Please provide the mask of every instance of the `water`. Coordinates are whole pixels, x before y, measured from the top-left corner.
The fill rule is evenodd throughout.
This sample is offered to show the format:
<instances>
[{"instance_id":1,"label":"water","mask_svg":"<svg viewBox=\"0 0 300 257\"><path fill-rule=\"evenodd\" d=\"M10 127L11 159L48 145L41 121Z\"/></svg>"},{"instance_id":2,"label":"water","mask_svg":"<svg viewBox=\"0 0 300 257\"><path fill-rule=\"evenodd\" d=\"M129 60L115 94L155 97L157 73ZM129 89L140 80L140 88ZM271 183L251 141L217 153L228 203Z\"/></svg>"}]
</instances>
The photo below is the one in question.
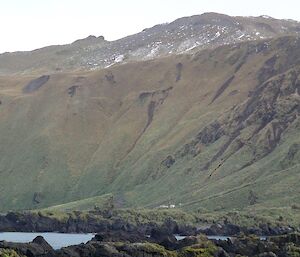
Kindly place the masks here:
<instances>
[{"instance_id":1,"label":"water","mask_svg":"<svg viewBox=\"0 0 300 257\"><path fill-rule=\"evenodd\" d=\"M206 236L208 239L213 240L220 240L224 241L232 238L234 237L226 236ZM176 239L178 240L182 240L186 237L185 236L175 235ZM260 236L260 240L265 241L263 240L267 240L267 237L265 236Z\"/></svg>"},{"instance_id":2,"label":"water","mask_svg":"<svg viewBox=\"0 0 300 257\"><path fill-rule=\"evenodd\" d=\"M4 233L0 233L0 241L3 240L10 242L26 243L31 242L34 238L38 236L42 236L54 249L58 249L72 245L76 245L78 244L85 243L90 240L94 237L94 234L76 234L54 233L34 233L12 232L2 232Z\"/></svg>"},{"instance_id":3,"label":"water","mask_svg":"<svg viewBox=\"0 0 300 257\"><path fill-rule=\"evenodd\" d=\"M208 239L216 240L220 240L224 241L229 239L232 237L226 236L207 236Z\"/></svg>"},{"instance_id":4,"label":"water","mask_svg":"<svg viewBox=\"0 0 300 257\"><path fill-rule=\"evenodd\" d=\"M207 236L208 239L221 240L226 240L230 238L231 237L225 236ZM175 235L176 239L179 240L183 240L186 236Z\"/></svg>"},{"instance_id":5,"label":"water","mask_svg":"<svg viewBox=\"0 0 300 257\"><path fill-rule=\"evenodd\" d=\"M31 242L34 238L38 236L42 236L54 249L58 249L72 245L75 245L87 242L93 238L95 234L89 233L91 234L78 234L56 233L35 233L13 232L0 232L0 241L4 240L9 242L26 243ZM222 240L226 240L232 237L226 236L207 236L208 239ZM177 240L181 240L185 238L185 236L175 235ZM261 240L266 240L266 237L261 237Z\"/></svg>"}]
</instances>

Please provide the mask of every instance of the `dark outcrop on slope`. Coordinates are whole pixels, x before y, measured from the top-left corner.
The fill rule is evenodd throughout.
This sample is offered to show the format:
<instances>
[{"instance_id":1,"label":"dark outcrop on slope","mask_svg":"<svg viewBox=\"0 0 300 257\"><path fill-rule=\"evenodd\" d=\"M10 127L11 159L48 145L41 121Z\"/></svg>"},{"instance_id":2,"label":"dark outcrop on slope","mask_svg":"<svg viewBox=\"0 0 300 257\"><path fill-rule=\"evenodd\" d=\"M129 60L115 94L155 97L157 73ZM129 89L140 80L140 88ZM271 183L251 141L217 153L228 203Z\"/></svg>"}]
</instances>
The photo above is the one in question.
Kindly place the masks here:
<instances>
[{"instance_id":1,"label":"dark outcrop on slope","mask_svg":"<svg viewBox=\"0 0 300 257\"><path fill-rule=\"evenodd\" d=\"M47 83L50 78L50 76L48 75L44 75L40 77L29 82L23 89L23 93L32 93L36 91L40 88L45 84Z\"/></svg>"},{"instance_id":2,"label":"dark outcrop on slope","mask_svg":"<svg viewBox=\"0 0 300 257\"><path fill-rule=\"evenodd\" d=\"M201 169L206 171L211 165L220 158L221 164L243 148L250 148L252 153L252 159L239 169L242 169L267 156L274 150L290 125L299 119L300 109L300 101L299 97L300 87L300 64L299 45L300 41L296 41L287 48L286 46L294 40L292 37L284 37L277 40L275 44L278 49L278 53L265 62L257 74L257 79L258 83L245 102L233 107L228 113L204 127L192 141L184 145L180 150L175 153L175 157L183 157L187 155L196 156L200 153L201 146L208 146L214 143L222 137L227 139L211 159L202 165ZM210 103L215 101L229 85L234 79L234 74L218 90ZM257 45L255 51L261 51L264 55L266 50L261 43ZM246 55L250 55L254 50L253 46L249 46ZM250 128L252 129L248 137L244 137L245 131Z\"/></svg>"}]
</instances>

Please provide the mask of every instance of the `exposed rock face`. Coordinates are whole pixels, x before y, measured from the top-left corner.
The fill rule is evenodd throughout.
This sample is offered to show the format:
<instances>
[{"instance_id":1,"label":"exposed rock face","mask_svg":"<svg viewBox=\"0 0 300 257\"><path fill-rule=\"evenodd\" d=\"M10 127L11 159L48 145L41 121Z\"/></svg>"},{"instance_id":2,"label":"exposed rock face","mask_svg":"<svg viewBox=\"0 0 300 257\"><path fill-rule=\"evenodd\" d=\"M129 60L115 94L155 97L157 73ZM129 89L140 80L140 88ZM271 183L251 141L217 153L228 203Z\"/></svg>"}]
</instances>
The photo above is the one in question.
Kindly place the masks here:
<instances>
[{"instance_id":1,"label":"exposed rock face","mask_svg":"<svg viewBox=\"0 0 300 257\"><path fill-rule=\"evenodd\" d=\"M97 233L95 240L104 242L113 241L134 242L149 239L146 235L150 235L150 242L159 242L166 246L169 245L174 245L174 235L194 236L198 234L213 235L236 236L242 233L247 235L254 234L260 236L267 236L287 234L295 231L295 228L287 226L272 226L262 223L254 227L246 227L240 226L226 222L213 224L208 227L202 228L198 228L192 225L181 224L170 218L166 218L163 223L157 223L153 221L141 222L137 224L133 224L125 219L112 215L108 217L102 214L86 213L75 212L75 213L66 214L62 220L54 217L45 216L41 214L29 213L9 213L4 216L0 216L0 231L7 232L12 232L16 231L25 232L51 232L74 233ZM34 242L43 242L38 236ZM164 240L166 244L162 243Z\"/></svg>"},{"instance_id":2,"label":"exposed rock face","mask_svg":"<svg viewBox=\"0 0 300 257\"><path fill-rule=\"evenodd\" d=\"M31 93L36 91L45 84L47 83L50 78L50 76L48 75L44 75L40 77L31 81L23 88L23 92L26 93Z\"/></svg>"},{"instance_id":3,"label":"exposed rock face","mask_svg":"<svg viewBox=\"0 0 300 257\"><path fill-rule=\"evenodd\" d=\"M57 231L67 233L65 232L74 233L81 233L96 232L105 231L113 226L106 220L99 222L99 220L92 216L88 216L87 220L83 219L79 217L70 217L65 220L59 220L55 218L52 218L37 214L32 214L28 213L23 214L17 213L9 213L5 216L0 216L0 231L15 231L28 232L32 231L43 232L47 231L51 232Z\"/></svg>"},{"instance_id":4,"label":"exposed rock face","mask_svg":"<svg viewBox=\"0 0 300 257\"><path fill-rule=\"evenodd\" d=\"M163 160L161 164L164 166L167 166L165 167L170 168L175 162L175 161L174 157L170 156L166 156L168 157L164 160Z\"/></svg>"},{"instance_id":5,"label":"exposed rock face","mask_svg":"<svg viewBox=\"0 0 300 257\"><path fill-rule=\"evenodd\" d=\"M250 148L252 152L252 160L244 164L243 168L265 157L273 151L290 125L299 119L300 107L300 99L299 95L300 85L300 71L299 67L295 68L268 80L268 78L275 75L279 71L274 71L270 74L264 66L261 70L259 77L259 81L266 81L258 85L246 101L242 104L233 108L228 114L215 121L203 128L192 142L184 146L176 155L183 156L189 154L196 157L200 152L201 146L207 146L214 143L222 137L228 138L219 150L202 169L208 169L212 163L218 159L225 160L243 148ZM290 159L297 151L297 145L292 147L289 153ZM245 131L251 128L251 133L245 137ZM213 101L220 95L219 90L213 100ZM266 66L271 65L268 60ZM229 152L227 151L229 148L233 149ZM230 83L228 80L225 84ZM224 154L227 150L226 157Z\"/></svg>"},{"instance_id":6,"label":"exposed rock face","mask_svg":"<svg viewBox=\"0 0 300 257\"><path fill-rule=\"evenodd\" d=\"M50 251L54 249L48 244L48 243L42 236L38 236L31 242L33 243L41 246L45 251Z\"/></svg>"},{"instance_id":7,"label":"exposed rock face","mask_svg":"<svg viewBox=\"0 0 300 257\"><path fill-rule=\"evenodd\" d=\"M196 51L200 49L212 48L217 46L237 43L252 40L259 40L289 34L299 34L300 27L298 22L290 20L278 20L264 16L258 17L232 17L216 13L203 13L205 14L181 18L170 23L157 25L151 28L144 29L142 32L111 42L105 41L103 37L90 36L84 39L78 40L71 44L62 46L55 46L39 49L29 53L25 52L17 53L8 53L0 56L0 62L1 66L0 73L7 74L22 72L23 73L45 70L53 72L59 72L80 69L92 70L107 67L115 64L133 61L138 61L156 58L174 54ZM177 65L177 72L176 81L180 81L182 65Z\"/></svg>"},{"instance_id":8,"label":"exposed rock face","mask_svg":"<svg viewBox=\"0 0 300 257\"><path fill-rule=\"evenodd\" d=\"M146 236L138 231L134 231L130 232L131 231L117 230L110 230L112 231L107 231L98 233L95 237L94 239L95 241L108 242L133 242L144 241L148 238Z\"/></svg>"},{"instance_id":9,"label":"exposed rock face","mask_svg":"<svg viewBox=\"0 0 300 257\"><path fill-rule=\"evenodd\" d=\"M240 226L233 224L228 223L224 224L220 224L216 223L218 224L213 224L209 227L204 229L200 229L198 232L206 235L210 235L214 236L215 235L232 236L236 236L240 234L252 235L263 236L270 236L281 235L290 233L294 231L294 228L292 228L288 226L271 226L268 224L261 224L257 227L250 227Z\"/></svg>"},{"instance_id":10,"label":"exposed rock face","mask_svg":"<svg viewBox=\"0 0 300 257\"><path fill-rule=\"evenodd\" d=\"M40 237L35 238L32 242L27 244L19 243L13 243L4 241L0 241L0 249L10 249L15 251L21 255L28 256L26 257L42 256L48 253L53 251L53 248L43 239L45 238L38 236Z\"/></svg>"}]
</instances>

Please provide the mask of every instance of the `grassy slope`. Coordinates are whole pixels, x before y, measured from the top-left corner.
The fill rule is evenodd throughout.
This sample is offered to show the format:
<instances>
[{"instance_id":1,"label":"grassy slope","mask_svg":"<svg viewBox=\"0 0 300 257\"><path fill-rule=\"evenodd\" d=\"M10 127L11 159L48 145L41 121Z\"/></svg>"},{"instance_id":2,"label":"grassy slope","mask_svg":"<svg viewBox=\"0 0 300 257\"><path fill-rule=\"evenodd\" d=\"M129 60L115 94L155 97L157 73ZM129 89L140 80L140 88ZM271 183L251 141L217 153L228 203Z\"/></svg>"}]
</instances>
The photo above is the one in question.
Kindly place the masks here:
<instances>
[{"instance_id":1,"label":"grassy slope","mask_svg":"<svg viewBox=\"0 0 300 257\"><path fill-rule=\"evenodd\" d=\"M210 210L224 210L247 207L249 203L249 191L253 190L259 199L255 206L287 206L300 201L297 185L299 181L299 161L283 167L281 165L292 143L299 142L299 126L295 123L290 126L272 153L243 169L235 171L251 158L251 152L245 147L229 157L216 174L209 178L210 173L222 160L218 159L206 170L201 168L225 143L226 135L208 145L202 145L200 153L195 157L176 157L176 162L171 168L167 168L160 163L169 155L174 155L209 123L224 116L233 107L247 100L250 91L254 90L258 83L257 75L264 63L278 52L278 41L272 41L267 51L252 53L245 60L244 56L250 48L262 48L265 42L245 43L234 47L228 46L201 52L191 56L180 56L145 62L122 65L95 72L62 74L51 75L48 83L32 94L22 94L22 88L34 77L0 78L0 138L2 146L0 150L0 209L5 211L10 209L41 208L73 201L62 209L87 208L102 199L101 195L113 193L117 204L121 206L142 206L153 207L167 203L181 203L184 208L195 210L202 208ZM228 88L211 104L219 87L234 74L235 78ZM178 74L177 63L181 63L183 68L180 80L176 81ZM77 86L75 94L72 98L68 93L70 86ZM289 46L283 46L280 50L283 59ZM236 72L239 63L244 65ZM294 39L288 39L292 45ZM151 110L151 102L155 108Z\"/></svg>"},{"instance_id":2,"label":"grassy slope","mask_svg":"<svg viewBox=\"0 0 300 257\"><path fill-rule=\"evenodd\" d=\"M83 211L92 210L96 208L106 208L107 203L110 202L111 197L112 199L112 194L105 194L107 195L98 196L85 199L66 203L48 207L49 208L43 209L46 211L62 212L77 211Z\"/></svg>"}]
</instances>

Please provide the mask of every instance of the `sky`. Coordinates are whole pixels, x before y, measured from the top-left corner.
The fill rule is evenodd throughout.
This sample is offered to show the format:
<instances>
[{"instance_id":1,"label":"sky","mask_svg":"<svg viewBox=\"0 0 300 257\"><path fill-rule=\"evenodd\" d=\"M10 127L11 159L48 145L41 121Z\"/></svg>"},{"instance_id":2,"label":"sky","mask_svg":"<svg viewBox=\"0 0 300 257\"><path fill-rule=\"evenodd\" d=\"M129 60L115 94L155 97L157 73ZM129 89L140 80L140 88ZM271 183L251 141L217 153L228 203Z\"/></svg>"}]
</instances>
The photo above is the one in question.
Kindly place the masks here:
<instances>
[{"instance_id":1,"label":"sky","mask_svg":"<svg viewBox=\"0 0 300 257\"><path fill-rule=\"evenodd\" d=\"M171 22L177 18L208 12L216 12L236 16L251 16L268 15L276 18L300 20L300 0L294 0L216 0L126 0L17 0L0 0L0 53L5 52L31 50L49 45L70 43L78 39L93 35L98 36L103 35L106 40L115 40L161 23Z\"/></svg>"}]
</instances>

